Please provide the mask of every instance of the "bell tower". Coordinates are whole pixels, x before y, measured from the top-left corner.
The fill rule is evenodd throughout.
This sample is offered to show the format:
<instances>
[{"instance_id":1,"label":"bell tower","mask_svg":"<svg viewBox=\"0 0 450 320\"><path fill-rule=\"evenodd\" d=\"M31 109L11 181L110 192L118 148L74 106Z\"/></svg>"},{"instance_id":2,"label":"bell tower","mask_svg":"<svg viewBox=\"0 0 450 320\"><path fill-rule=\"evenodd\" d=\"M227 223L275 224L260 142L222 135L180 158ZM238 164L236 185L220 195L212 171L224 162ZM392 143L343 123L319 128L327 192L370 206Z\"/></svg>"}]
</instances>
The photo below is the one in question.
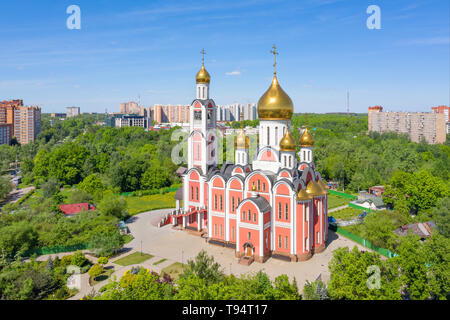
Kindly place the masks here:
<instances>
[{"instance_id":1,"label":"bell tower","mask_svg":"<svg viewBox=\"0 0 450 320\"><path fill-rule=\"evenodd\" d=\"M217 115L215 102L210 97L209 92L209 88L211 77L204 65L206 51L204 49L201 51L202 57L202 66L196 77L196 98L193 102L190 109L190 134L188 140L188 169L195 167L202 170L202 174L206 174L210 166L217 166L218 162L218 145L219 139L216 126L216 117Z\"/></svg>"}]
</instances>

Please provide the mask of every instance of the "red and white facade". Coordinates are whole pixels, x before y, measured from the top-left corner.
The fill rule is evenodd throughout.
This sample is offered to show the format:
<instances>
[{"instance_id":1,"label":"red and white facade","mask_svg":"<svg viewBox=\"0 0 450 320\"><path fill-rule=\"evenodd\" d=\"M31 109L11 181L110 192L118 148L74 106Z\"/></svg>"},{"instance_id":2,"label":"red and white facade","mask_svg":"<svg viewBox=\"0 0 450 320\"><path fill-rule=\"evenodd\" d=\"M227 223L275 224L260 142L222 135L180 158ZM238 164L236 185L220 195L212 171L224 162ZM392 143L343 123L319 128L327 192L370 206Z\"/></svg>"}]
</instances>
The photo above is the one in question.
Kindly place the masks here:
<instances>
[{"instance_id":1,"label":"red and white facade","mask_svg":"<svg viewBox=\"0 0 450 320\"><path fill-rule=\"evenodd\" d=\"M279 144L283 136L289 128L290 121L268 120L260 120L259 136L261 140L258 144L255 157L250 163L248 147L239 146L235 151L235 163L224 163L219 170L218 163L218 138L216 134L216 105L209 95L209 83L197 83L197 97L193 102L190 109L190 133L188 141L188 169L183 176L183 207L172 218L172 223L207 235L208 241L215 244L221 244L234 249L237 257L248 256L259 262L264 262L270 257L299 261L309 259L312 255L325 249L328 232L327 193L311 192L311 185L317 186L321 176L315 169L312 154L312 146L300 148L299 157L293 152L282 151ZM299 197L302 190L308 193L308 197Z\"/></svg>"}]
</instances>

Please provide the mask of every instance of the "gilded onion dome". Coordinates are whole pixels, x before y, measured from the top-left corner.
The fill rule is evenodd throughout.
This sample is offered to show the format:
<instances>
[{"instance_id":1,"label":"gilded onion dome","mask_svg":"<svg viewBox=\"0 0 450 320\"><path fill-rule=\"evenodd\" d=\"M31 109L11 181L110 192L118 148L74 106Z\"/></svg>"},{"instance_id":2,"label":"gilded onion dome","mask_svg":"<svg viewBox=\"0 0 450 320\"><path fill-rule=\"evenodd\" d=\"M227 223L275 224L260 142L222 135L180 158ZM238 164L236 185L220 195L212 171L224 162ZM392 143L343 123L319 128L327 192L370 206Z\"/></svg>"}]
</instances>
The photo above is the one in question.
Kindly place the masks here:
<instances>
[{"instance_id":1,"label":"gilded onion dome","mask_svg":"<svg viewBox=\"0 0 450 320\"><path fill-rule=\"evenodd\" d=\"M321 180L318 180L318 184L319 184L323 191L322 195L323 194L324 195L328 194L328 188L326 184Z\"/></svg>"},{"instance_id":2,"label":"gilded onion dome","mask_svg":"<svg viewBox=\"0 0 450 320\"><path fill-rule=\"evenodd\" d=\"M245 134L244 130L241 130L239 134L235 137L234 143L235 149L249 149L249 139Z\"/></svg>"},{"instance_id":3,"label":"gilded onion dome","mask_svg":"<svg viewBox=\"0 0 450 320\"><path fill-rule=\"evenodd\" d=\"M307 193L305 189L302 189L298 192L297 196L297 200L304 201L310 200L314 197L313 196Z\"/></svg>"},{"instance_id":4,"label":"gilded onion dome","mask_svg":"<svg viewBox=\"0 0 450 320\"><path fill-rule=\"evenodd\" d=\"M312 147L314 144L314 139L310 133L308 129L309 128L305 128L305 129L300 139L300 145L303 147Z\"/></svg>"},{"instance_id":5,"label":"gilded onion dome","mask_svg":"<svg viewBox=\"0 0 450 320\"><path fill-rule=\"evenodd\" d=\"M210 75L206 69L205 68L203 64L199 72L197 73L196 78L196 82L199 83L207 83L209 84L211 79Z\"/></svg>"},{"instance_id":6,"label":"gilded onion dome","mask_svg":"<svg viewBox=\"0 0 450 320\"><path fill-rule=\"evenodd\" d=\"M286 130L286 132L280 142L280 151L285 151L287 152L296 151L296 145L295 141L290 134L289 130Z\"/></svg>"},{"instance_id":7,"label":"gilded onion dome","mask_svg":"<svg viewBox=\"0 0 450 320\"><path fill-rule=\"evenodd\" d=\"M308 184L306 190L307 193L311 196L321 196L323 195L323 191L320 185L317 183L311 180Z\"/></svg>"},{"instance_id":8,"label":"gilded onion dome","mask_svg":"<svg viewBox=\"0 0 450 320\"><path fill-rule=\"evenodd\" d=\"M294 110L293 103L291 99L280 86L275 74L271 85L269 88L260 99L257 106L258 116L260 120L287 120L291 119Z\"/></svg>"}]
</instances>

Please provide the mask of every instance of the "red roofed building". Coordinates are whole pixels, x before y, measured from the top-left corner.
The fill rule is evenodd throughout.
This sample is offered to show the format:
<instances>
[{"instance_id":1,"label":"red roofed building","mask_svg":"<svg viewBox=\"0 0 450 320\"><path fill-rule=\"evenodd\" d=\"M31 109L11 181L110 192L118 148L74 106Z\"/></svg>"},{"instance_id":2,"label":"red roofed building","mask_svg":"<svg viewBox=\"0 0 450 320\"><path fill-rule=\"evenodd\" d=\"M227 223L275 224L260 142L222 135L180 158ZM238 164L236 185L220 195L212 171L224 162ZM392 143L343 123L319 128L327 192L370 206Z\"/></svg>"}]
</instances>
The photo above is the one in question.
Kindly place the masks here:
<instances>
[{"instance_id":1,"label":"red roofed building","mask_svg":"<svg viewBox=\"0 0 450 320\"><path fill-rule=\"evenodd\" d=\"M83 210L87 211L91 211L96 210L96 207L88 203L80 203L76 204L60 205L59 206L60 210L66 215L74 215L79 213Z\"/></svg>"}]
</instances>

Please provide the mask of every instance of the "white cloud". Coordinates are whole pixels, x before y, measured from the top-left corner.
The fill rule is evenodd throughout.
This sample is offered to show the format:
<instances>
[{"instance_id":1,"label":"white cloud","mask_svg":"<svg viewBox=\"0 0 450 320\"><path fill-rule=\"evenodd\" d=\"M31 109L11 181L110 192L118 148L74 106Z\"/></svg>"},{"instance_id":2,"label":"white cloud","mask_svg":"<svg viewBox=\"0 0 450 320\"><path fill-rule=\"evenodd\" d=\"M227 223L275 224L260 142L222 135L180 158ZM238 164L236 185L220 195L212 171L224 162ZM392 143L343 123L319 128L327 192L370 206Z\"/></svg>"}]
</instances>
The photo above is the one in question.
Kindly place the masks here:
<instances>
[{"instance_id":1,"label":"white cloud","mask_svg":"<svg viewBox=\"0 0 450 320\"><path fill-rule=\"evenodd\" d=\"M237 70L230 72L226 72L226 75L229 76L234 76L241 75L241 72Z\"/></svg>"}]
</instances>

